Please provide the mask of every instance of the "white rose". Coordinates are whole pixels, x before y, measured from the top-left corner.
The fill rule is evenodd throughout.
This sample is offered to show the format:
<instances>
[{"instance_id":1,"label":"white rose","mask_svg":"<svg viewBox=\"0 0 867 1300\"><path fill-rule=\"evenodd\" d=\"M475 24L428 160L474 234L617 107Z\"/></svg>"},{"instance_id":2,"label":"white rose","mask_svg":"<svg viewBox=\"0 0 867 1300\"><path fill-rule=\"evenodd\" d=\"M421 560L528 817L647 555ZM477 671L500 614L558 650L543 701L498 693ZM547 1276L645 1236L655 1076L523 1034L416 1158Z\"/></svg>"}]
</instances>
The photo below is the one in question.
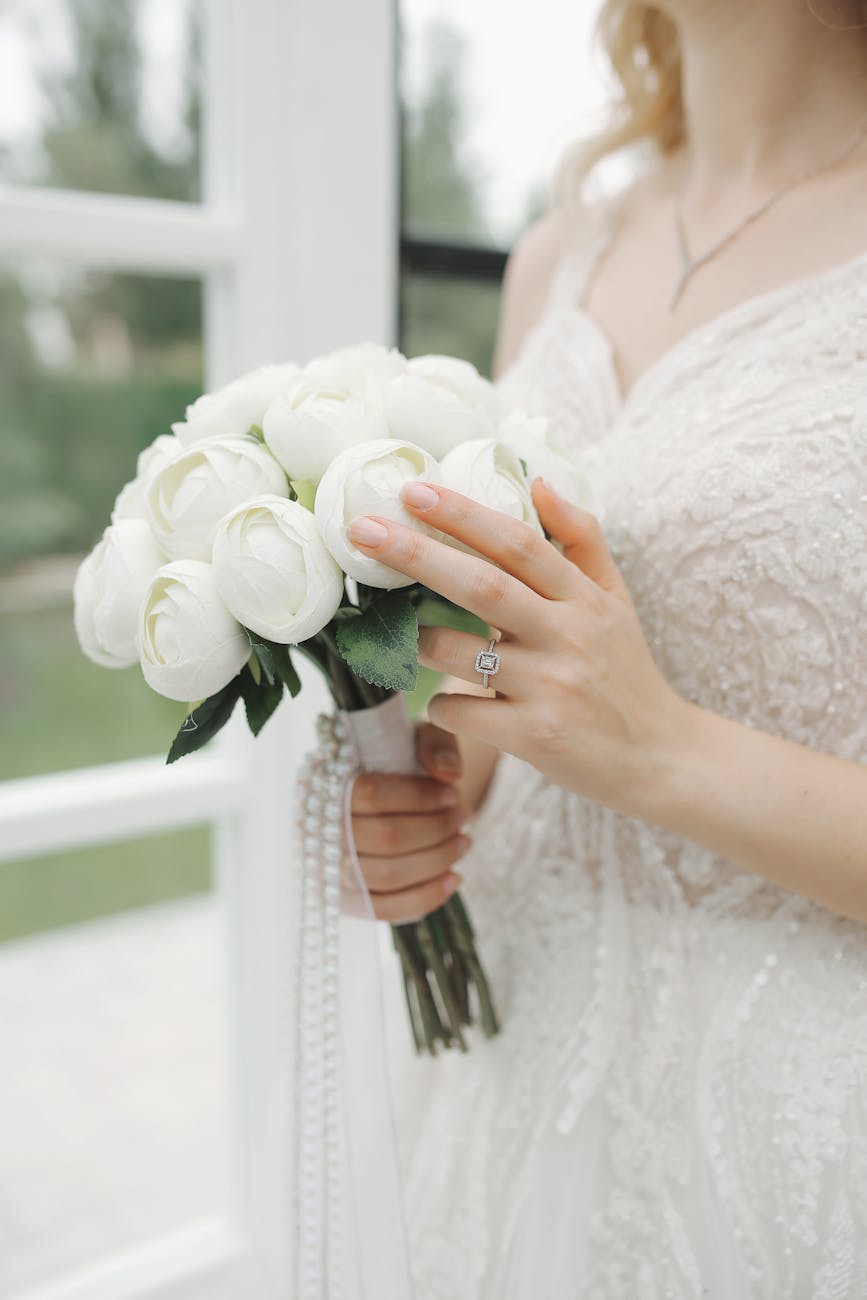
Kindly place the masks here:
<instances>
[{"instance_id":1,"label":"white rose","mask_svg":"<svg viewBox=\"0 0 867 1300\"><path fill-rule=\"evenodd\" d=\"M344 595L343 572L326 548L314 516L299 503L268 495L252 499L228 514L221 523L214 541L213 564L217 587L228 609L244 626L274 642L290 644L306 640L321 630L333 617Z\"/></svg>"},{"instance_id":2,"label":"white rose","mask_svg":"<svg viewBox=\"0 0 867 1300\"><path fill-rule=\"evenodd\" d=\"M244 374L210 394L203 394L186 408L186 420L172 424L173 431L185 446L211 439L235 436L247 433L252 426L261 427L266 409L279 391L295 379L301 368L294 362L262 366Z\"/></svg>"},{"instance_id":3,"label":"white rose","mask_svg":"<svg viewBox=\"0 0 867 1300\"><path fill-rule=\"evenodd\" d=\"M440 466L442 482L447 486L488 507L502 512L528 524L540 533L544 532L535 509L530 492L530 487L517 455L506 445L492 437L463 443L444 456ZM475 549L447 535L444 540L459 549L475 554Z\"/></svg>"},{"instance_id":4,"label":"white rose","mask_svg":"<svg viewBox=\"0 0 867 1300\"><path fill-rule=\"evenodd\" d=\"M436 462L425 450L408 442L394 439L380 439L344 450L329 466L318 487L314 507L314 514L328 549L347 574L359 582L380 588L393 589L409 585L415 580L363 553L354 546L347 534L348 524L358 515L375 514L397 521L427 535L441 537L440 532L409 514L399 500L399 491L405 482L418 479L439 483L440 473Z\"/></svg>"},{"instance_id":5,"label":"white rose","mask_svg":"<svg viewBox=\"0 0 867 1300\"><path fill-rule=\"evenodd\" d=\"M339 348L313 359L304 368L304 375L324 377L361 393L371 393L371 383L381 386L405 371L407 364L406 358L399 350L371 342L364 342L359 344Z\"/></svg>"},{"instance_id":6,"label":"white rose","mask_svg":"<svg viewBox=\"0 0 867 1300\"><path fill-rule=\"evenodd\" d=\"M494 387L470 362L449 356L425 355L409 359L404 374L388 383L385 396L386 412L391 436L409 440L423 447L439 459L460 443L494 435L500 397Z\"/></svg>"},{"instance_id":7,"label":"white rose","mask_svg":"<svg viewBox=\"0 0 867 1300\"><path fill-rule=\"evenodd\" d=\"M361 379L358 386L339 373L332 376L312 364L294 384L283 390L265 413L263 427L265 442L291 479L318 483L335 457L347 448L387 436L388 430L382 405L381 391L375 378Z\"/></svg>"},{"instance_id":8,"label":"white rose","mask_svg":"<svg viewBox=\"0 0 867 1300\"><path fill-rule=\"evenodd\" d=\"M168 563L157 570L145 594L139 613L138 647L142 671L148 685L158 693L171 699L189 703L202 700L219 691L240 672L251 653L250 641L243 629L228 611L219 595L212 566L202 561L186 559Z\"/></svg>"},{"instance_id":9,"label":"white rose","mask_svg":"<svg viewBox=\"0 0 867 1300\"><path fill-rule=\"evenodd\" d=\"M146 505L150 522L157 540L169 557L209 560L216 528L224 514L252 497L267 493L288 497L288 486L285 475L268 450L252 437L242 436L198 444L183 450L165 465L150 479L146 492Z\"/></svg>"},{"instance_id":10,"label":"white rose","mask_svg":"<svg viewBox=\"0 0 867 1300\"><path fill-rule=\"evenodd\" d=\"M160 435L138 455L136 476L123 487L117 497L111 513L111 522L116 523L120 518L148 518L145 503L145 492L151 477L165 464L183 448L178 439L172 435Z\"/></svg>"},{"instance_id":11,"label":"white rose","mask_svg":"<svg viewBox=\"0 0 867 1300\"><path fill-rule=\"evenodd\" d=\"M154 573L165 561L146 521L139 519L121 519L106 528L101 539L79 567L73 587L74 625L83 653L102 666L120 668L134 664L138 658L136 646L137 618L140 602Z\"/></svg>"},{"instance_id":12,"label":"white rose","mask_svg":"<svg viewBox=\"0 0 867 1300\"><path fill-rule=\"evenodd\" d=\"M523 411L515 411L508 415L499 426L498 437L503 444L509 447L526 462L530 486L538 475L544 477L559 494L574 504L580 506L589 499L589 484L570 456L567 448L554 437L546 417L531 415Z\"/></svg>"}]
</instances>

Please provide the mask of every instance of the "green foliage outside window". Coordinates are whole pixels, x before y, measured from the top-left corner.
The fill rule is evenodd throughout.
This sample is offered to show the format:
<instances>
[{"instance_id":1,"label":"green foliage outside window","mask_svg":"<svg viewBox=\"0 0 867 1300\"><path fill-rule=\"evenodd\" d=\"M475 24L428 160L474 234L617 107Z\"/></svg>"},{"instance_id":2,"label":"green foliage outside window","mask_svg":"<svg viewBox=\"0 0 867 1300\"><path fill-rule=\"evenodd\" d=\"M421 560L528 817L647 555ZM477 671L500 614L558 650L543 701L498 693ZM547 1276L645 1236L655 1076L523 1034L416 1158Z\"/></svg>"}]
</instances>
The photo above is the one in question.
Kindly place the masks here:
<instances>
[{"instance_id":1,"label":"green foliage outside window","mask_svg":"<svg viewBox=\"0 0 867 1300\"><path fill-rule=\"evenodd\" d=\"M72 631L69 584L79 557L98 539L118 487L133 474L137 453L168 426L202 388L201 285L197 280L100 273L34 265L0 268L0 727L4 739L1 777L9 778L163 750L177 723L172 705L150 694L134 668L110 674L82 659ZM177 146L170 153L152 141L142 125L141 62L134 0L65 0L76 56L69 66L41 68L40 89L47 108L39 147L25 166L8 148L0 151L0 170L5 180L177 200L199 197L199 32L194 20L189 29L187 92ZM147 870L147 840L0 868L1 939L208 887L203 831L160 837L160 867ZM477 161L463 155L463 52L457 37L442 26L430 28L431 75L424 95L406 116L403 160L406 225L414 234L489 243ZM463 355L489 374L499 295L498 285L414 276L402 284L404 333L399 345L410 354L433 351ZM434 687L426 678L416 703Z\"/></svg>"}]
</instances>

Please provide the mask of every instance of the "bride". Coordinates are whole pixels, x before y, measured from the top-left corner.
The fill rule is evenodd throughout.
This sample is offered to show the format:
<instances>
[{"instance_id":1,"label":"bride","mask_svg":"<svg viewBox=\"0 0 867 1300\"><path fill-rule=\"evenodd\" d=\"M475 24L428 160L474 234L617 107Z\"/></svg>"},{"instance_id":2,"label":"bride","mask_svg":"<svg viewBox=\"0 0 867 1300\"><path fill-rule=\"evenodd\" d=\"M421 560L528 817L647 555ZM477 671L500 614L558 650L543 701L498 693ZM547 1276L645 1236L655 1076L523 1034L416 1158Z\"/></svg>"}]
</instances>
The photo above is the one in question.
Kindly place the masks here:
<instances>
[{"instance_id":1,"label":"bride","mask_svg":"<svg viewBox=\"0 0 867 1300\"><path fill-rule=\"evenodd\" d=\"M575 508L538 480L533 498L554 546L520 524L444 489L406 491L406 505L486 557L457 552L386 521L358 520L351 534L359 546L480 615L499 635L500 670L486 690L473 664L482 639L446 629L422 630L421 662L450 676L417 731L426 777L361 776L352 791L353 834L377 918L408 921L440 907L458 871L503 1025L499 1036L433 1059L414 1056L405 1027L393 1047L393 1090L413 1279L419 1300L742 1300L853 1300L867 1296L867 75L867 8L847 0L608 0L600 13L601 34L623 85L623 113L603 138L564 157L550 211L522 237L509 258L495 363L496 384L521 404L544 411L593 490L589 510ZM597 160L632 145L641 170L620 192L590 201L583 181Z\"/></svg>"}]
</instances>

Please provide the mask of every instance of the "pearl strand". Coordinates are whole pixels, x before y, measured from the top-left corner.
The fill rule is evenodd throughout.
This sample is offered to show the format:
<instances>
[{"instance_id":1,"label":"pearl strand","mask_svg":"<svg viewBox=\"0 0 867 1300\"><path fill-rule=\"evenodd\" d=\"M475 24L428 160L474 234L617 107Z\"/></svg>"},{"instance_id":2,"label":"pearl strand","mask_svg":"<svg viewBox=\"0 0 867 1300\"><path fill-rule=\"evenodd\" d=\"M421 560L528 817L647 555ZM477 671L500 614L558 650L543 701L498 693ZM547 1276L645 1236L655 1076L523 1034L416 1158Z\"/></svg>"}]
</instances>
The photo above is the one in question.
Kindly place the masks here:
<instances>
[{"instance_id":1,"label":"pearl strand","mask_svg":"<svg viewBox=\"0 0 867 1300\"><path fill-rule=\"evenodd\" d=\"M297 995L299 999L295 1079L297 1147L293 1196L299 1300L337 1300L341 1290L342 1242L342 1153L341 1149L339 979L340 874L345 836L344 805L347 782L357 768L354 749L343 719L322 714L317 719L317 748L306 759L297 786L298 825L301 832L301 915Z\"/></svg>"}]
</instances>

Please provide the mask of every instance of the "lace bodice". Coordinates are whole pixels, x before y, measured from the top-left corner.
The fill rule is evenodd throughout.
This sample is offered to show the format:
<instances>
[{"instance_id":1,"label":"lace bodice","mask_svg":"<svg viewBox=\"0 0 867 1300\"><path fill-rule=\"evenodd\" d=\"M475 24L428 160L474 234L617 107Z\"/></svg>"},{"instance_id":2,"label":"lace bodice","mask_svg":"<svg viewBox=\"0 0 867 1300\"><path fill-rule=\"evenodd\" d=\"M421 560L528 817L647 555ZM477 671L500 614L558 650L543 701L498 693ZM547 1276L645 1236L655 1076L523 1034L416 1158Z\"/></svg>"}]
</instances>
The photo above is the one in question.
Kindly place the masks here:
<instances>
[{"instance_id":1,"label":"lace bodice","mask_svg":"<svg viewBox=\"0 0 867 1300\"><path fill-rule=\"evenodd\" d=\"M397 1093L421 1300L545 1297L620 1300L696 1297L835 1300L867 1298L867 929L664 830L614 813L549 783L530 765L504 754L477 820L474 845L463 860L464 891L505 1025L501 1038L431 1062L396 1054ZM697 328L663 355L623 399L605 334L578 305L583 278L611 229L611 207L603 204L558 266L543 315L498 384L510 397L547 416L584 471L605 534L661 670L674 687L697 704L752 726L854 760L867 760L867 255L753 298Z\"/></svg>"}]
</instances>

